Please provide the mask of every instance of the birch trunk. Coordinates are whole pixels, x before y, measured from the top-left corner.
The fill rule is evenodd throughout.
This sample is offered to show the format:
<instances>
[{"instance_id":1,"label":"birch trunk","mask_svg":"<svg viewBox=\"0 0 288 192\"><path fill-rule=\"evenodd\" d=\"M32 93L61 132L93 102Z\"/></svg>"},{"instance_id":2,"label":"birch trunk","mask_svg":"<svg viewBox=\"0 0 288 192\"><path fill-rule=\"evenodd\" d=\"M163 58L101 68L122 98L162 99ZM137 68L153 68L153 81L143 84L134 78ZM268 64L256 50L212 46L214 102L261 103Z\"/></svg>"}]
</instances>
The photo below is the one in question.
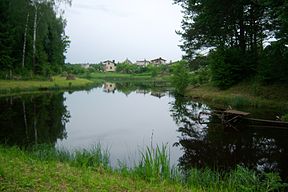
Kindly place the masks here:
<instances>
[{"instance_id":1,"label":"birch trunk","mask_svg":"<svg viewBox=\"0 0 288 192\"><path fill-rule=\"evenodd\" d=\"M26 67L25 66L25 62L26 48L27 35L28 25L29 17L29 13L28 11L27 15L25 27L24 36L23 50L22 55L22 68Z\"/></svg>"},{"instance_id":2,"label":"birch trunk","mask_svg":"<svg viewBox=\"0 0 288 192\"><path fill-rule=\"evenodd\" d=\"M34 20L33 35L33 68L35 71L35 67L36 53L36 45L37 29L37 24L38 8L36 3L34 4L35 10Z\"/></svg>"},{"instance_id":3,"label":"birch trunk","mask_svg":"<svg viewBox=\"0 0 288 192\"><path fill-rule=\"evenodd\" d=\"M27 121L26 108L25 101L22 101L23 114L25 129L27 141L29 137L28 134L28 128Z\"/></svg>"},{"instance_id":4,"label":"birch trunk","mask_svg":"<svg viewBox=\"0 0 288 192\"><path fill-rule=\"evenodd\" d=\"M36 107L34 103L34 120L33 124L34 132L35 143L37 146L38 142L38 135L37 126L37 122Z\"/></svg>"}]
</instances>

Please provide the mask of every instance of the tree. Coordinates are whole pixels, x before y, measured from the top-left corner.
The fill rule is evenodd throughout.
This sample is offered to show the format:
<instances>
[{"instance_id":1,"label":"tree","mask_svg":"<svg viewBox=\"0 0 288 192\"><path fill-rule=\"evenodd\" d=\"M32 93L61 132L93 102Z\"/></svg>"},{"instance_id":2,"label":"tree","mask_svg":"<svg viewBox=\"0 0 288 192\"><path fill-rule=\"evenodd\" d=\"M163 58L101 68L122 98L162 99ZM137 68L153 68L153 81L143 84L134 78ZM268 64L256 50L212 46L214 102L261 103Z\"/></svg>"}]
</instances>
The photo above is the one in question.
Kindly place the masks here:
<instances>
[{"instance_id":1,"label":"tree","mask_svg":"<svg viewBox=\"0 0 288 192\"><path fill-rule=\"evenodd\" d=\"M211 55L210 59L212 75L212 80L216 81L216 85L223 87L228 87L240 81L254 76L258 73L257 69L261 68L261 59L263 52L263 43L275 38L279 41L287 44L288 24L288 5L287 1L260 0L238 0L234 1L224 0L175 0L175 3L180 4L183 8L184 17L182 23L182 31L177 32L182 36L183 42L181 49L186 52L186 58L190 61L194 59L198 51L204 49L214 49Z\"/></svg>"},{"instance_id":2,"label":"tree","mask_svg":"<svg viewBox=\"0 0 288 192\"><path fill-rule=\"evenodd\" d=\"M15 73L22 74L26 71L32 70L36 74L48 75L52 72L60 72L64 64L65 55L64 54L69 45L69 41L64 31L66 24L66 22L57 8L60 3L71 3L71 0L35 0L31 1L25 0L2 0L0 3L0 15L1 19L0 28L0 64L2 77L12 76L12 72Z\"/></svg>"}]
</instances>

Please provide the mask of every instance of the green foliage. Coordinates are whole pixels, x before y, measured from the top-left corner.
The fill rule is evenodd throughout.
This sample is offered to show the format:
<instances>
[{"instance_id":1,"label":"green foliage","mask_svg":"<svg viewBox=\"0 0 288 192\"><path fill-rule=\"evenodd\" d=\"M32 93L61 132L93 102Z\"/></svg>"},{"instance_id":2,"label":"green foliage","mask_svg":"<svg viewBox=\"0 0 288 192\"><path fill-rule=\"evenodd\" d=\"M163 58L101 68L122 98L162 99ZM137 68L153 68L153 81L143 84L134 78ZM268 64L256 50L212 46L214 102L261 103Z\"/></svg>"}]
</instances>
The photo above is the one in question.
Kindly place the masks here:
<instances>
[{"instance_id":1,"label":"green foliage","mask_svg":"<svg viewBox=\"0 0 288 192\"><path fill-rule=\"evenodd\" d=\"M134 64L124 63L126 62L118 64L117 65L116 71L118 71L116 72L127 74L131 74L142 73L146 71L146 68L141 66L138 66Z\"/></svg>"},{"instance_id":2,"label":"green foliage","mask_svg":"<svg viewBox=\"0 0 288 192\"><path fill-rule=\"evenodd\" d=\"M209 61L207 56L199 55L197 55L194 59L189 62L189 67L191 71L196 71L203 68L207 67L209 65Z\"/></svg>"},{"instance_id":3,"label":"green foliage","mask_svg":"<svg viewBox=\"0 0 288 192\"><path fill-rule=\"evenodd\" d=\"M87 167L94 167L99 168L99 167L103 168L108 169L110 165L109 164L109 154L108 150L102 150L102 148L100 144L99 144L90 149L91 150L86 150L76 151L73 156L72 165Z\"/></svg>"},{"instance_id":4,"label":"green foliage","mask_svg":"<svg viewBox=\"0 0 288 192\"><path fill-rule=\"evenodd\" d=\"M241 166L237 166L236 170L232 170L229 172L222 172L213 171L209 169L193 169L189 172L187 182L190 188L199 188L205 191L248 191L265 191L284 190L285 187L287 187L287 184L282 184L281 179L278 175L271 173L264 173L259 175L254 171L248 169Z\"/></svg>"},{"instance_id":5,"label":"green foliage","mask_svg":"<svg viewBox=\"0 0 288 192\"><path fill-rule=\"evenodd\" d=\"M73 74L78 75L85 74L88 70L84 68L79 64L65 64L64 71L69 74Z\"/></svg>"},{"instance_id":6,"label":"green foliage","mask_svg":"<svg viewBox=\"0 0 288 192\"><path fill-rule=\"evenodd\" d=\"M0 181L2 176L3 178L4 176L4 171L1 165L0 166Z\"/></svg>"},{"instance_id":7,"label":"green foliage","mask_svg":"<svg viewBox=\"0 0 288 192\"><path fill-rule=\"evenodd\" d=\"M195 85L199 85L207 83L209 83L211 79L211 72L209 68L209 67L205 66L207 67L202 67L190 73L189 82L190 84Z\"/></svg>"},{"instance_id":8,"label":"green foliage","mask_svg":"<svg viewBox=\"0 0 288 192\"><path fill-rule=\"evenodd\" d=\"M288 49L283 43L279 42L275 42L265 48L263 52L261 60L261 64L259 67L259 71L258 78L259 78L261 82L268 83L276 83L274 82L283 83L288 83Z\"/></svg>"},{"instance_id":9,"label":"green foliage","mask_svg":"<svg viewBox=\"0 0 288 192\"><path fill-rule=\"evenodd\" d=\"M0 16L1 20L0 29L0 66L2 70L9 71L11 70L13 74L22 75L21 70L31 71L35 74L47 76L61 72L61 69L64 64L65 57L64 54L69 44L68 38L65 34L64 29L67 22L55 12L56 1L36 1L33 5L33 1L19 0L2 0L0 3ZM36 39L35 45L36 47L35 58L34 60L33 45L33 39L35 14L37 14ZM26 49L24 53L24 44ZM24 63L22 63L22 58L24 59Z\"/></svg>"},{"instance_id":10,"label":"green foliage","mask_svg":"<svg viewBox=\"0 0 288 192\"><path fill-rule=\"evenodd\" d=\"M169 180L171 179L170 166L169 155L167 152L167 146L163 145L162 146L162 147L157 146L156 149L147 147L145 151L141 153L141 159L139 164L134 168L137 175L147 180L152 181Z\"/></svg>"},{"instance_id":11,"label":"green foliage","mask_svg":"<svg viewBox=\"0 0 288 192\"><path fill-rule=\"evenodd\" d=\"M172 84L175 88L176 92L181 94L181 92L182 94L187 86L188 86L189 82L189 75L188 71L189 71L187 66L187 62L185 61L180 61L173 66L172 71L173 71L172 73L173 75L171 79L172 83Z\"/></svg>"},{"instance_id":12,"label":"green foliage","mask_svg":"<svg viewBox=\"0 0 288 192\"><path fill-rule=\"evenodd\" d=\"M288 3L284 1L262 0L264 1L245 1L239 0L233 1L223 1L213 0L207 1L201 0L197 1L181 0L173 0L182 6L184 15L182 23L182 31L177 33L183 38L182 50L186 53L185 57L194 64L190 66L193 70L204 62L206 58L196 58L200 51L210 49L214 50L209 57L212 75L212 82L221 89L225 89L244 80L257 77L261 82L270 83L279 82L283 84L287 84L287 68L288 21ZM268 46L263 52L264 42L276 37L277 41Z\"/></svg>"},{"instance_id":13,"label":"green foliage","mask_svg":"<svg viewBox=\"0 0 288 192\"><path fill-rule=\"evenodd\" d=\"M212 82L218 87L222 89L226 89L239 82L249 78L256 73L253 69L254 67L255 69L255 63L253 62L253 58L249 57L251 55L248 53L243 54L240 49L232 48L228 49L219 49L210 53L209 56L209 60L211 71L212 78Z\"/></svg>"},{"instance_id":14,"label":"green foliage","mask_svg":"<svg viewBox=\"0 0 288 192\"><path fill-rule=\"evenodd\" d=\"M188 173L187 180L188 185L192 188L198 188L207 189L211 188L211 184L215 186L214 187L215 189L219 187L217 185L221 184L221 175L217 172L211 170L207 168L205 169L193 169Z\"/></svg>"},{"instance_id":15,"label":"green foliage","mask_svg":"<svg viewBox=\"0 0 288 192\"><path fill-rule=\"evenodd\" d=\"M288 122L288 114L286 114L282 116L281 119L283 121Z\"/></svg>"}]
</instances>

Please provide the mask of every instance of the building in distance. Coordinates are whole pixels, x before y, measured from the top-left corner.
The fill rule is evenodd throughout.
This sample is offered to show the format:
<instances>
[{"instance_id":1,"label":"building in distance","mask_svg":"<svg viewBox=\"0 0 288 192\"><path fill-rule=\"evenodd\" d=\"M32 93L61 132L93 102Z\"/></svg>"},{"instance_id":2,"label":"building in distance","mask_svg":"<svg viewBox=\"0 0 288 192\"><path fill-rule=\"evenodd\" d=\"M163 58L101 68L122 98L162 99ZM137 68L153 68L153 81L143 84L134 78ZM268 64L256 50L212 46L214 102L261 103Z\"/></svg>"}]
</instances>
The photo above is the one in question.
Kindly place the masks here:
<instances>
[{"instance_id":1,"label":"building in distance","mask_svg":"<svg viewBox=\"0 0 288 192\"><path fill-rule=\"evenodd\" d=\"M115 60L112 61L108 60L103 62L104 66L104 72L115 72L116 70L116 65Z\"/></svg>"}]
</instances>

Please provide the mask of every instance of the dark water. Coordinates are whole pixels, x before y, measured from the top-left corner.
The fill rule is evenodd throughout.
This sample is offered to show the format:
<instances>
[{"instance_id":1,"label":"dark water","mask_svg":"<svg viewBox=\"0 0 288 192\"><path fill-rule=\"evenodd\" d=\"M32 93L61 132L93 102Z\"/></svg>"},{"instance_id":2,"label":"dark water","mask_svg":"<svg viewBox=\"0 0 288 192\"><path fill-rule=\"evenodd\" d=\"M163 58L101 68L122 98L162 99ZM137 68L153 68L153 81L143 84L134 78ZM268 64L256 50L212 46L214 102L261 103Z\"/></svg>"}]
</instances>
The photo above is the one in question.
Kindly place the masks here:
<instances>
[{"instance_id":1,"label":"dark water","mask_svg":"<svg viewBox=\"0 0 288 192\"><path fill-rule=\"evenodd\" d=\"M207 105L171 95L166 91L154 89L131 87L122 85L106 84L105 86L86 91L81 91L70 93L47 93L43 94L0 98L0 144L12 146L16 145L24 148L37 144L51 144L58 148L76 149L89 148L99 143L110 151L112 165L116 165L118 159L132 165L138 158L139 151L146 146L167 144L170 150L171 162L178 165L184 170L188 170L192 167L209 167L213 169L229 170L240 164L259 171L278 172L283 179L287 181L288 171L288 130L260 127L251 127L246 124L240 126L238 131L224 127L215 116L201 115L203 124L199 123L198 118L199 112L210 112L211 108ZM266 109L258 109L258 113L254 111L257 116L273 119L279 113Z\"/></svg>"}]
</instances>

